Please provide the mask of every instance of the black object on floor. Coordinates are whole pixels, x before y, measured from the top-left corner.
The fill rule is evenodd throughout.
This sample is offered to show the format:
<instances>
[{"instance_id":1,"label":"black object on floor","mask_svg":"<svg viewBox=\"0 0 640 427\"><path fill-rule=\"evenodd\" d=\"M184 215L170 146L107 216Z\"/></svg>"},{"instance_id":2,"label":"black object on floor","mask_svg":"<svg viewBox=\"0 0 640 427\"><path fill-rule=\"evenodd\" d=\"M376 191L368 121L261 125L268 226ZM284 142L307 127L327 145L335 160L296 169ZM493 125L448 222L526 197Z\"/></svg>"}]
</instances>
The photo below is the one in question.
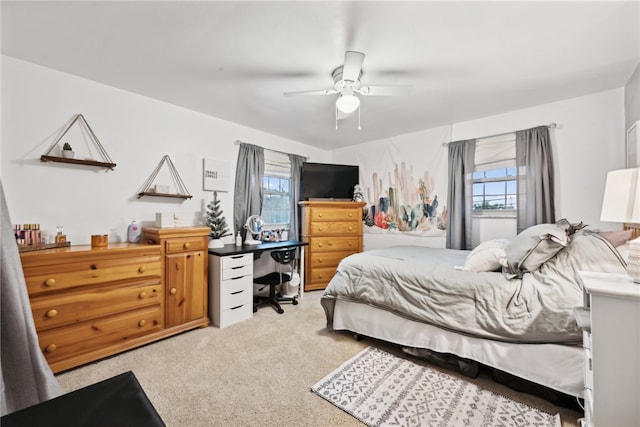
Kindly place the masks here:
<instances>
[{"instance_id":1,"label":"black object on floor","mask_svg":"<svg viewBox=\"0 0 640 427\"><path fill-rule=\"evenodd\" d=\"M26 426L69 427L164 427L165 425L132 372L129 371L97 383L23 409L1 417L0 422L1 427L22 427Z\"/></svg>"}]
</instances>

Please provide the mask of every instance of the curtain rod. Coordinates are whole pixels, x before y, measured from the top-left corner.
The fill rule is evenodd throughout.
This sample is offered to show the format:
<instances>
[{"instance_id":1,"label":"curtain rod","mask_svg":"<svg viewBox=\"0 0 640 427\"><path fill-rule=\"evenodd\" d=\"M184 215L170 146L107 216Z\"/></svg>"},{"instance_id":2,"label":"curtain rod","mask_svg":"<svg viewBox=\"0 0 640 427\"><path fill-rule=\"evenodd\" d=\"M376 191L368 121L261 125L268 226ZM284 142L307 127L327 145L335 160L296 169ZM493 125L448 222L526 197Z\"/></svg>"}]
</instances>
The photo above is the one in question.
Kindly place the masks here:
<instances>
[{"instance_id":1,"label":"curtain rod","mask_svg":"<svg viewBox=\"0 0 640 427\"><path fill-rule=\"evenodd\" d=\"M291 153L282 152L284 151L274 150L269 148L265 148L261 146L258 147L260 147L264 149L265 150L267 150L275 152L289 156L288 155ZM242 143L258 146L256 144L245 143L245 142L239 140L235 140L234 143L234 145L239 145ZM306 161L309 158L305 156L300 156L303 157L305 158Z\"/></svg>"},{"instance_id":2,"label":"curtain rod","mask_svg":"<svg viewBox=\"0 0 640 427\"><path fill-rule=\"evenodd\" d=\"M510 132L506 132L492 135L475 138L473 139L484 139L505 135L516 132L518 131L512 131ZM547 128L553 129L557 127L557 123L553 122L545 126L549 127ZM442 145L443 147L447 146L450 142L443 142ZM538 127L540 126L535 126Z\"/></svg>"}]
</instances>

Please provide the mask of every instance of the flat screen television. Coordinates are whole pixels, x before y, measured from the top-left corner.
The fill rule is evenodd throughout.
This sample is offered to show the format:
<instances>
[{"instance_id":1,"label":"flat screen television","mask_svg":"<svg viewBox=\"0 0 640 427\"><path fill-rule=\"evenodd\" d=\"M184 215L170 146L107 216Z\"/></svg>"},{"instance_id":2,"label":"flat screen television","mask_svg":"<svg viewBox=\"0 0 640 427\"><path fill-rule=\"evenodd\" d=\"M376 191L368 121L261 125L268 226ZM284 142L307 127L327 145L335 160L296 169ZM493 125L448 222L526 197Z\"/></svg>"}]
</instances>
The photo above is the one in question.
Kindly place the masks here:
<instances>
[{"instance_id":1,"label":"flat screen television","mask_svg":"<svg viewBox=\"0 0 640 427\"><path fill-rule=\"evenodd\" d=\"M354 186L359 183L359 167L352 165L343 165L305 162L302 166L301 175L301 185L300 192L302 200L326 199L345 200L352 200L353 194Z\"/></svg>"}]
</instances>

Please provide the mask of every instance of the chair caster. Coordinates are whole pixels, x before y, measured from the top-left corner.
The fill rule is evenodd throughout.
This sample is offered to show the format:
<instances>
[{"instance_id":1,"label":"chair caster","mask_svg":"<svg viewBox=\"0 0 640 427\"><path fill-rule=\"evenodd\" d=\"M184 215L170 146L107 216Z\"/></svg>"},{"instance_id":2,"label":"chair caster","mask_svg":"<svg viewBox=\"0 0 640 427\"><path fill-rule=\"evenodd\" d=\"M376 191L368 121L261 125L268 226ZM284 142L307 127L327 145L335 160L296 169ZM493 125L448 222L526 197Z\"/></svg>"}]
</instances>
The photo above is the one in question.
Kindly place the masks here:
<instances>
[{"instance_id":1,"label":"chair caster","mask_svg":"<svg viewBox=\"0 0 640 427\"><path fill-rule=\"evenodd\" d=\"M297 305L298 303L297 299L294 298L292 302L293 305Z\"/></svg>"},{"instance_id":2,"label":"chair caster","mask_svg":"<svg viewBox=\"0 0 640 427\"><path fill-rule=\"evenodd\" d=\"M285 311L281 308L280 308L276 311L280 314L283 314L284 312Z\"/></svg>"}]
</instances>

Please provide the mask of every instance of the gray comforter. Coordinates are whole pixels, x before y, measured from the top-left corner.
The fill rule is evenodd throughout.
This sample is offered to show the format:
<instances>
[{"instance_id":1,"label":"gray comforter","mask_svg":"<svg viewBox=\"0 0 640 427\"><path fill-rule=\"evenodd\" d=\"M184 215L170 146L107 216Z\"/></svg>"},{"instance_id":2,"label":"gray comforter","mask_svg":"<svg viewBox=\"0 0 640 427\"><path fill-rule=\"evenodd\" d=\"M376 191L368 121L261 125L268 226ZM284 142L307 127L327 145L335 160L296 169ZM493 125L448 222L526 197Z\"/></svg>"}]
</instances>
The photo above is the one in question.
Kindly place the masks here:
<instances>
[{"instance_id":1,"label":"gray comforter","mask_svg":"<svg viewBox=\"0 0 640 427\"><path fill-rule=\"evenodd\" d=\"M593 271L625 274L625 262L607 240L589 231L580 231L573 236L570 244L536 271L524 274L523 279L508 279L500 272L470 272L457 270L453 267L464 265L468 251L429 248L413 246L401 246L369 251L349 256L342 261L320 300L326 312L328 327L332 329L333 309L336 299L368 304L401 316L478 337L521 343L576 343L581 341L581 332L576 323L572 309L583 304L582 286L577 271Z\"/></svg>"}]
</instances>

